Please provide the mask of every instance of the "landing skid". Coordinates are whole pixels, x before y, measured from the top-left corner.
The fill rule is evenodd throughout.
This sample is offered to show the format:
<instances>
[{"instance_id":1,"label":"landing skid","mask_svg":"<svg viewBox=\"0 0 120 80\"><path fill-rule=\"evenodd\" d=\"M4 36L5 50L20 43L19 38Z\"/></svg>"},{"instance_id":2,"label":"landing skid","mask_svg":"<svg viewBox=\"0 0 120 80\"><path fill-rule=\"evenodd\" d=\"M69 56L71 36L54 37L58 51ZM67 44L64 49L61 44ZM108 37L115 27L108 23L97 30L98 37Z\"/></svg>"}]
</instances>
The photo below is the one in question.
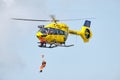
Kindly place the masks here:
<instances>
[{"instance_id":1,"label":"landing skid","mask_svg":"<svg viewBox=\"0 0 120 80\"><path fill-rule=\"evenodd\" d=\"M75 46L73 44L69 45L61 44L54 44L61 47L68 47Z\"/></svg>"},{"instance_id":2,"label":"landing skid","mask_svg":"<svg viewBox=\"0 0 120 80\"><path fill-rule=\"evenodd\" d=\"M50 44L51 45L47 46L48 44L47 44L44 46L37 45L40 47L43 48L49 48L62 47L68 47L75 46L73 44L69 45L62 44L56 43L52 43L54 44ZM39 41L38 43L40 43Z\"/></svg>"},{"instance_id":3,"label":"landing skid","mask_svg":"<svg viewBox=\"0 0 120 80\"><path fill-rule=\"evenodd\" d=\"M70 45L58 45L61 47L70 47L75 45L72 44Z\"/></svg>"},{"instance_id":4,"label":"landing skid","mask_svg":"<svg viewBox=\"0 0 120 80\"><path fill-rule=\"evenodd\" d=\"M52 47L48 46L42 46L38 45L39 47L44 48L54 48L58 46L50 46Z\"/></svg>"}]
</instances>

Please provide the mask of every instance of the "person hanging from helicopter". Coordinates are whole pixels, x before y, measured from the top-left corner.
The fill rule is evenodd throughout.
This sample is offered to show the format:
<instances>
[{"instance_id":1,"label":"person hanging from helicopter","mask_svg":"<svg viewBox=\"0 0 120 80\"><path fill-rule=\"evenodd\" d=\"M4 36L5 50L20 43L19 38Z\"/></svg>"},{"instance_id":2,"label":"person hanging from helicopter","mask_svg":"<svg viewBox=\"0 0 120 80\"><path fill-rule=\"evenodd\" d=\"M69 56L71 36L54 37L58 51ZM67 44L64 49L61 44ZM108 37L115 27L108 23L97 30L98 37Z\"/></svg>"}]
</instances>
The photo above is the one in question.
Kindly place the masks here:
<instances>
[{"instance_id":1,"label":"person hanging from helicopter","mask_svg":"<svg viewBox=\"0 0 120 80\"><path fill-rule=\"evenodd\" d=\"M40 45L38 46L42 47L46 47L46 40L41 37L40 38Z\"/></svg>"},{"instance_id":2,"label":"person hanging from helicopter","mask_svg":"<svg viewBox=\"0 0 120 80\"><path fill-rule=\"evenodd\" d=\"M40 42L39 48L40 47L46 47L46 43L47 41L43 38L47 35L48 29L47 28L41 27L40 30L41 31L43 35L40 37L39 36Z\"/></svg>"},{"instance_id":3,"label":"person hanging from helicopter","mask_svg":"<svg viewBox=\"0 0 120 80\"><path fill-rule=\"evenodd\" d=\"M41 55L43 60L42 59L42 63L40 67L40 72L42 72L46 65L46 62L44 58L44 55Z\"/></svg>"}]
</instances>

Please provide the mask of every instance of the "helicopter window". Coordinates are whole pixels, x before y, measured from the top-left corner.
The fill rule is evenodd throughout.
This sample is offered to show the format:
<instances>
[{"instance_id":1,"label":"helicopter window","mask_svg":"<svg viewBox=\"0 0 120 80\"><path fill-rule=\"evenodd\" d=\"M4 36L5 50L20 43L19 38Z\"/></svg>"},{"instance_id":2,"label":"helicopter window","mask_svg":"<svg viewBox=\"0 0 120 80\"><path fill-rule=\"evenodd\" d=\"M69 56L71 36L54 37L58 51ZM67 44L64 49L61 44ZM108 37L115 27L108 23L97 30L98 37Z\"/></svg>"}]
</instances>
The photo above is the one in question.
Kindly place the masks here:
<instances>
[{"instance_id":1,"label":"helicopter window","mask_svg":"<svg viewBox=\"0 0 120 80\"><path fill-rule=\"evenodd\" d=\"M42 28L38 31L41 31L41 33L46 34L47 34L48 30L47 28Z\"/></svg>"},{"instance_id":2,"label":"helicopter window","mask_svg":"<svg viewBox=\"0 0 120 80\"><path fill-rule=\"evenodd\" d=\"M51 35L58 35L56 34L61 35L65 35L65 31L53 28L43 28L39 30L41 31L41 32L45 34L47 34L47 33Z\"/></svg>"},{"instance_id":3,"label":"helicopter window","mask_svg":"<svg viewBox=\"0 0 120 80\"><path fill-rule=\"evenodd\" d=\"M49 34L57 34L57 30L53 28L49 28L48 33Z\"/></svg>"},{"instance_id":4,"label":"helicopter window","mask_svg":"<svg viewBox=\"0 0 120 80\"><path fill-rule=\"evenodd\" d=\"M54 34L57 34L58 32L58 30L56 29L54 29Z\"/></svg>"},{"instance_id":5,"label":"helicopter window","mask_svg":"<svg viewBox=\"0 0 120 80\"><path fill-rule=\"evenodd\" d=\"M60 30L58 30L58 34L60 35L64 35L66 33L64 31Z\"/></svg>"},{"instance_id":6,"label":"helicopter window","mask_svg":"<svg viewBox=\"0 0 120 80\"><path fill-rule=\"evenodd\" d=\"M49 28L48 33L49 34L53 34L53 29Z\"/></svg>"}]
</instances>

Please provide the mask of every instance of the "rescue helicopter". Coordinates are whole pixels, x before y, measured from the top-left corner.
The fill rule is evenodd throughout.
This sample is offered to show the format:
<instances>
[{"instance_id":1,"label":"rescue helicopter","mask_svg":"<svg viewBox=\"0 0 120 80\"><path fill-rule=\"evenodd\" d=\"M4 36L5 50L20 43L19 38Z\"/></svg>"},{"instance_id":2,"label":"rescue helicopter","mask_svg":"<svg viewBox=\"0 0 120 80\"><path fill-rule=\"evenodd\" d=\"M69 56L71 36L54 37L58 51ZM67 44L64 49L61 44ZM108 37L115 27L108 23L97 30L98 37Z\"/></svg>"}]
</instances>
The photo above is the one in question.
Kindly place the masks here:
<instances>
[{"instance_id":1,"label":"rescue helicopter","mask_svg":"<svg viewBox=\"0 0 120 80\"><path fill-rule=\"evenodd\" d=\"M73 44L69 45L67 45L65 44L69 34L71 34L81 36L81 37L85 43L88 42L89 42L89 41L92 36L92 32L90 28L91 22L92 21L86 20L85 20L84 25L83 25L81 30L77 31L78 30L73 30L69 29L69 27L64 23L59 23L59 21L65 21L78 20L82 20L80 19L69 19L59 20L55 19L55 16L51 15L51 18L53 19L49 20L45 20L29 19L15 18L11 18L15 20L30 21L37 21L48 22L52 22L46 25L39 25L38 27L39 29L37 33L36 32L36 36L39 40L39 42L37 43L41 44L37 46L44 48L53 48L58 46L67 47L74 46ZM88 18L84 18L86 19Z\"/></svg>"}]
</instances>

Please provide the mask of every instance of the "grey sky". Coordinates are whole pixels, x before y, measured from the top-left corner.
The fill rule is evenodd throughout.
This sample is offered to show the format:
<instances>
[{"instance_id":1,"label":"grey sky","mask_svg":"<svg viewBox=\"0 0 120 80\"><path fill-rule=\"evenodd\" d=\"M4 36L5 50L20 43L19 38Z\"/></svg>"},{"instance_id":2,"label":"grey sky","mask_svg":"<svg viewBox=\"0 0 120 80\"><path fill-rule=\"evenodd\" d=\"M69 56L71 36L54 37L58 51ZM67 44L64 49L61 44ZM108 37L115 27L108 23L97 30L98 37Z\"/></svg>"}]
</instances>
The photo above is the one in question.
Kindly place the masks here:
<instances>
[{"instance_id":1,"label":"grey sky","mask_svg":"<svg viewBox=\"0 0 120 80\"><path fill-rule=\"evenodd\" d=\"M0 0L0 37L1 35L0 42L0 80L56 80L110 80L120 80L120 58L119 60L120 54L119 55L120 51L119 52L120 46L120 37L119 39L120 30L119 32L120 26L119 28L120 19L119 21L120 15L119 16L120 12L119 8L120 6L120 1L118 0L105 0L107 1L101 0L98 1L96 0L43 0L9 0ZM55 14L57 19L66 19L95 17L97 19L91 19L92 23L91 28L93 33L93 37L90 41L89 43L84 44L81 38L82 37L69 35L69 37L67 41L67 44L75 44L75 46L68 48L60 48L60 47L53 49L42 49L36 46L39 44L37 44L38 40L35 35L38 29L37 26L41 24L47 24L49 23L37 22L31 22L13 21L9 18L15 17L22 18L46 19L50 19L49 16L50 14ZM65 23L72 29L80 30L84 22L84 20L80 21L68 22L63 22ZM40 55L45 53L45 57L47 61L47 65L43 73L39 73L39 67L41 63L41 60Z\"/></svg>"}]
</instances>

